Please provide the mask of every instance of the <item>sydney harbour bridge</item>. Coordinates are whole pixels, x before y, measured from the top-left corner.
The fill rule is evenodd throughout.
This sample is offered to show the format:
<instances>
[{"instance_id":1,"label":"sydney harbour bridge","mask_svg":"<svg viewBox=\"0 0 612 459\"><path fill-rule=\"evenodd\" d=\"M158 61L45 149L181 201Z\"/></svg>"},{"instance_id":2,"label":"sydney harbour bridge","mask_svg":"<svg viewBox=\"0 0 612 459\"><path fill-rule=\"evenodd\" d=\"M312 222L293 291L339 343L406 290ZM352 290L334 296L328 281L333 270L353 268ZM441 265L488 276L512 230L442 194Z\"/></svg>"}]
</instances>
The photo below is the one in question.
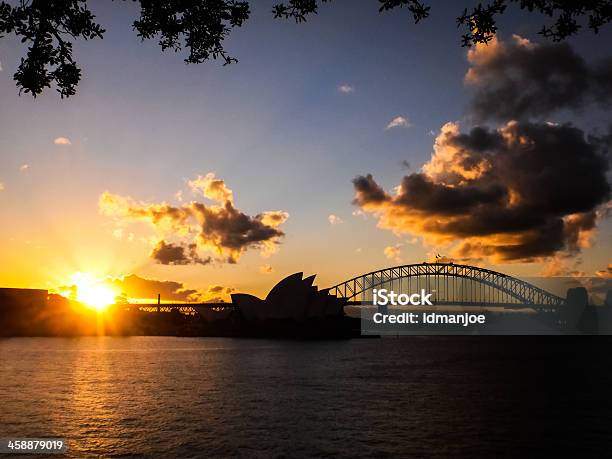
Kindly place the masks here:
<instances>
[{"instance_id":1,"label":"sydney harbour bridge","mask_svg":"<svg viewBox=\"0 0 612 459\"><path fill-rule=\"evenodd\" d=\"M565 304L565 299L517 278L498 272L478 267L451 263L418 263L386 268L355 277L329 288L329 293L346 299L353 304L372 304L373 289L385 289L398 293L408 293L417 292L423 289L432 295L431 300L434 305L480 306L485 307L522 308L528 307L533 308L553 309Z\"/></svg>"},{"instance_id":2,"label":"sydney harbour bridge","mask_svg":"<svg viewBox=\"0 0 612 459\"><path fill-rule=\"evenodd\" d=\"M473 266L452 263L432 262L415 263L382 269L357 276L326 289L329 294L345 300L348 305L371 305L373 301L373 289L386 289L398 294L403 293L410 294L423 290L432 294L430 298L434 306L469 306L511 308L518 309L528 308L543 311L555 311L567 303L565 299L520 279L500 272ZM178 310L182 312L194 312L210 309L234 309L234 304L227 303L172 304L142 305L140 306L160 311Z\"/></svg>"}]
</instances>

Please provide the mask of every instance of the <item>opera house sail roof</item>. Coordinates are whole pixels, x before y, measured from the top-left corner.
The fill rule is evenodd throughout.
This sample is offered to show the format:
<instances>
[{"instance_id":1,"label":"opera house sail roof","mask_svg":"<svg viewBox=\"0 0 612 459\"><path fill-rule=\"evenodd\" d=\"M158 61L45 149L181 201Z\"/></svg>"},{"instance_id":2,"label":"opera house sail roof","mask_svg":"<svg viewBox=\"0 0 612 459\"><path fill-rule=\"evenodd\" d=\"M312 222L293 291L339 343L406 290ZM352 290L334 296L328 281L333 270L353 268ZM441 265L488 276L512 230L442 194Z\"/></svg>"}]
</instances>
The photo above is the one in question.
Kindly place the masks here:
<instances>
[{"instance_id":1,"label":"opera house sail roof","mask_svg":"<svg viewBox=\"0 0 612 459\"><path fill-rule=\"evenodd\" d=\"M232 301L239 314L246 320L287 320L302 321L311 319L342 316L345 300L329 294L327 289L319 290L314 284L315 275L303 279L303 273L299 272L286 277L276 284L270 291L264 300L252 295L239 293L231 295Z\"/></svg>"}]
</instances>

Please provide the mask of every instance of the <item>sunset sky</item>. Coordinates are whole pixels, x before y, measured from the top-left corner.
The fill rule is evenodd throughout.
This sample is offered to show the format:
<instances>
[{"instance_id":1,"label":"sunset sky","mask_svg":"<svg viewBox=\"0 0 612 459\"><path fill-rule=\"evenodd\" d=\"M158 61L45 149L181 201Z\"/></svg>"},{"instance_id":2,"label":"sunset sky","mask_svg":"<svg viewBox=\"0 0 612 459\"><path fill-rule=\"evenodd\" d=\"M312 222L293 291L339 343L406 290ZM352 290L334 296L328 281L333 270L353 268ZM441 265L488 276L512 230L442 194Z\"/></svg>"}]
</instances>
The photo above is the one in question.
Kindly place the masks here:
<instances>
[{"instance_id":1,"label":"sunset sky","mask_svg":"<svg viewBox=\"0 0 612 459\"><path fill-rule=\"evenodd\" d=\"M226 294L228 288L262 295L280 278L297 271L318 275L317 284L324 287L381 267L427 260L438 253L519 276L580 273L591 276L611 263L612 235L607 174L602 159L611 115L600 102L612 101L609 81L611 29L605 29L597 37L586 31L555 49L537 34L545 19L536 15L507 13L500 21L500 34L488 48L462 49L455 21L460 9L455 2L435 2L431 17L415 26L405 11L378 14L376 2L339 0L325 6L305 24L272 19L272 1L253 2L251 19L227 40L226 47L240 62L227 66L215 61L186 66L183 53L162 52L154 41L141 43L130 25L140 14L132 2L92 2L92 9L107 32L103 40L75 43L75 55L84 73L76 95L62 101L53 89L36 98L19 94L12 77L25 48L14 38L0 39L0 286L50 288L69 285L75 272L89 273L97 278L136 275L147 279L175 281L208 297ZM588 76L592 83L582 89L570 81L567 91L546 102L537 86L527 109L503 89L505 69L531 76L534 65L546 65L548 55L562 78ZM526 153L541 146L543 153L537 158Z\"/></svg>"}]
</instances>

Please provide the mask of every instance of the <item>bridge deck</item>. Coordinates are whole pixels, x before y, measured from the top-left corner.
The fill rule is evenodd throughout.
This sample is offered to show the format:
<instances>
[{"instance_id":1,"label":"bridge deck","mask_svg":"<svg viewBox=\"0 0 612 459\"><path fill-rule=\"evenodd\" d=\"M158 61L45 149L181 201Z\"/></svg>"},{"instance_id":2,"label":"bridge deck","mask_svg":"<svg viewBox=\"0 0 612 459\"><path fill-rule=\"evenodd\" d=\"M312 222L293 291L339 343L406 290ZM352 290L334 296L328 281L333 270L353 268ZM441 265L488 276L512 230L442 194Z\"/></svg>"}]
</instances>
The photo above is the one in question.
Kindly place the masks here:
<instances>
[{"instance_id":1,"label":"bridge deck","mask_svg":"<svg viewBox=\"0 0 612 459\"><path fill-rule=\"evenodd\" d=\"M234 305L232 303L224 302L215 302L213 303L160 303L162 304L154 303L132 303L125 306L151 309L152 308L159 308L160 310L167 309L192 308L219 309L234 308Z\"/></svg>"}]
</instances>

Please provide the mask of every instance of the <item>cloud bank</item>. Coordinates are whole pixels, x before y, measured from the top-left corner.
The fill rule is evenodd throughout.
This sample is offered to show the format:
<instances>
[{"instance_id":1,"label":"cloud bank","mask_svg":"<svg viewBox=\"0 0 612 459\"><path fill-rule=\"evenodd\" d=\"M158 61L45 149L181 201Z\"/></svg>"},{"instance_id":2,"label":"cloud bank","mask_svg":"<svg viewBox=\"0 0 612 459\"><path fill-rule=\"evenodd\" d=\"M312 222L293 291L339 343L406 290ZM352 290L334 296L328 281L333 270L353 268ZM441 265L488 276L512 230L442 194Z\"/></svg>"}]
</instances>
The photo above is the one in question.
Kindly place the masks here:
<instances>
[{"instance_id":1,"label":"cloud bank","mask_svg":"<svg viewBox=\"0 0 612 459\"><path fill-rule=\"evenodd\" d=\"M159 293L162 299L168 301L196 301L200 299L200 294L198 290L186 288L183 283L173 281L146 279L133 274L120 278L108 279L105 283L119 292L126 295L129 298L146 298L155 299Z\"/></svg>"},{"instance_id":2,"label":"cloud bank","mask_svg":"<svg viewBox=\"0 0 612 459\"><path fill-rule=\"evenodd\" d=\"M134 274L118 278L109 278L104 283L124 295L130 299L152 299L156 300L158 293L163 301L192 302L213 302L220 301L227 297L235 289L216 285L210 286L205 290L189 289L181 282L165 280L157 280L144 278Z\"/></svg>"},{"instance_id":3,"label":"cloud bank","mask_svg":"<svg viewBox=\"0 0 612 459\"><path fill-rule=\"evenodd\" d=\"M464 82L474 90L469 112L473 120L501 122L496 129L478 125L467 132L461 132L458 123L446 123L436 137L432 156L420 171L405 176L392 193L385 191L369 173L353 179L355 194L354 203L363 211L377 216L379 227L393 231L398 235L409 234L422 237L425 244L448 246L453 256L463 260L487 259L495 262L512 261L540 261L573 256L589 245L598 222L609 214L610 186L607 176L612 142L612 129L605 135L589 135L574 125L548 122L543 117L562 110L577 111L595 105L606 108L612 100L612 59L588 65L568 44L536 44L515 35L508 43L495 39L488 45L478 44L467 52L469 67Z\"/></svg>"},{"instance_id":4,"label":"cloud bank","mask_svg":"<svg viewBox=\"0 0 612 459\"><path fill-rule=\"evenodd\" d=\"M509 121L497 130L478 126L467 133L461 133L456 123L446 123L436 139L432 158L419 172L405 176L393 193L386 192L371 175L359 176L353 181L356 194L354 204L378 217L378 226L402 234L421 235L429 244L448 245L460 240L454 247L453 255L459 258L488 258L494 261L534 261L560 252L575 253L587 245L605 204L610 198L610 186L606 177L609 165L610 142L606 138L585 137L584 131L570 125Z\"/></svg>"}]
</instances>

